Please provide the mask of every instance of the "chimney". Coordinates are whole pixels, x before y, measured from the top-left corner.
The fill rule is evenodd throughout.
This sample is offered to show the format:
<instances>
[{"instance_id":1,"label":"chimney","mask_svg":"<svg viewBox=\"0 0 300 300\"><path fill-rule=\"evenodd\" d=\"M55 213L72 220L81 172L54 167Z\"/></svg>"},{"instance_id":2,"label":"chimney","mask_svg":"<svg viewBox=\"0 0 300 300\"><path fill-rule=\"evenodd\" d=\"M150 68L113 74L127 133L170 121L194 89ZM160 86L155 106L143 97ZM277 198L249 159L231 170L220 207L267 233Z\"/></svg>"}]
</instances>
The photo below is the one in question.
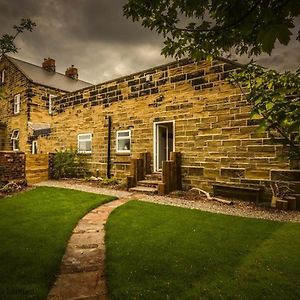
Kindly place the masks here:
<instances>
[{"instance_id":1,"label":"chimney","mask_svg":"<svg viewBox=\"0 0 300 300\"><path fill-rule=\"evenodd\" d=\"M56 70L55 64L55 60L49 57L48 58L44 58L44 62L42 64L42 68L49 72L55 72Z\"/></svg>"},{"instance_id":2,"label":"chimney","mask_svg":"<svg viewBox=\"0 0 300 300\"><path fill-rule=\"evenodd\" d=\"M67 68L66 72L65 70L65 75L73 79L78 79L78 69L73 66L75 65L70 66L72 67Z\"/></svg>"}]
</instances>

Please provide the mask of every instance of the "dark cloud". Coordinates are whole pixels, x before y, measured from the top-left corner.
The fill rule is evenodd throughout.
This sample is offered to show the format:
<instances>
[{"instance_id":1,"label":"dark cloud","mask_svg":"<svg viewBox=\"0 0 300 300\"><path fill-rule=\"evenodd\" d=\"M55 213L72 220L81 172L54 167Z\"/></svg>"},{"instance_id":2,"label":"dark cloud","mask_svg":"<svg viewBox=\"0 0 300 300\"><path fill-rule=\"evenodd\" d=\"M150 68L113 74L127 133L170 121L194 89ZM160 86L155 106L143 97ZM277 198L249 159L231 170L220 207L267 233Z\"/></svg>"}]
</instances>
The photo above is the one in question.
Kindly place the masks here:
<instances>
[{"instance_id":1,"label":"dark cloud","mask_svg":"<svg viewBox=\"0 0 300 300\"><path fill-rule=\"evenodd\" d=\"M17 44L21 49L16 57L39 65L45 56L50 56L56 59L58 71L62 72L73 63L79 68L79 76L85 80L96 83L124 75L169 61L160 55L160 51L163 45L163 39L155 33L143 28L138 24L126 19L123 15L122 7L127 0L45 0L41 1L31 0L0 0L0 33L9 32L14 24L17 24L22 17L32 18L38 25L32 33L26 33L18 37ZM257 62L268 67L275 67L281 70L288 68L295 69L300 63L300 46L298 42L293 42L287 47L278 47L270 57L266 55L257 58ZM298 22L296 27L300 27ZM245 62L247 59L242 58Z\"/></svg>"}]
</instances>

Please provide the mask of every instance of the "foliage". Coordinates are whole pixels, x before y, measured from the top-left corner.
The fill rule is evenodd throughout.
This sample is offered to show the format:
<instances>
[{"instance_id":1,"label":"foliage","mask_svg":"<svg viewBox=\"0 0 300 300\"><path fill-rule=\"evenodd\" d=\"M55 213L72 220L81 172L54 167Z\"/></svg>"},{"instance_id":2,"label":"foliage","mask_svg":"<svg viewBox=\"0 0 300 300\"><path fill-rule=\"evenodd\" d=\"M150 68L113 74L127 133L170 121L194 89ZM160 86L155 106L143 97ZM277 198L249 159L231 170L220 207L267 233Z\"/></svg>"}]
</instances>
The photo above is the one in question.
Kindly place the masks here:
<instances>
[{"instance_id":1,"label":"foliage","mask_svg":"<svg viewBox=\"0 0 300 300\"><path fill-rule=\"evenodd\" d=\"M272 137L274 131L280 134L282 143L287 146L290 154L290 159L300 159L300 150L298 146L300 142L300 68L295 73L291 72L279 73L273 70L265 70L261 67L254 64L247 65L238 72L231 75L231 82L239 85L241 89L245 88L248 92L246 97L248 101L252 106L252 118L257 120L262 130L267 130Z\"/></svg>"},{"instance_id":2,"label":"foliage","mask_svg":"<svg viewBox=\"0 0 300 300\"><path fill-rule=\"evenodd\" d=\"M57 179L62 178L73 178L84 177L87 173L87 171L86 160L84 156L79 154L74 150L70 149L70 150L56 152L54 156L53 165L53 178Z\"/></svg>"},{"instance_id":3,"label":"foliage","mask_svg":"<svg viewBox=\"0 0 300 300\"><path fill-rule=\"evenodd\" d=\"M7 34L3 34L0 38L0 59L4 54L9 53L16 53L18 52L18 48L16 47L15 42L14 42L17 36L27 30L31 32L37 24L35 23L29 19L24 19L24 17L21 21L19 25L14 25L13 28L15 30L15 34L13 35Z\"/></svg>"},{"instance_id":4,"label":"foliage","mask_svg":"<svg viewBox=\"0 0 300 300\"><path fill-rule=\"evenodd\" d=\"M106 227L106 270L110 299L134 299L138 300L175 299L300 299L299 269L300 261L299 251L300 243L300 224L293 223L278 222L231 216L137 201L131 201L116 209L109 217Z\"/></svg>"},{"instance_id":5,"label":"foliage","mask_svg":"<svg viewBox=\"0 0 300 300\"><path fill-rule=\"evenodd\" d=\"M7 300L30 300L47 299L47 295L59 271L62 258L68 241L73 230L79 219L83 217L86 213L104 203L113 200L114 197L99 195L72 190L44 187L37 187L35 189L12 196L1 199L0 204L0 212L1 216L0 221L0 275L1 279L0 286L0 298Z\"/></svg>"},{"instance_id":6,"label":"foliage","mask_svg":"<svg viewBox=\"0 0 300 300\"><path fill-rule=\"evenodd\" d=\"M142 25L163 35L165 39L162 54L178 57L187 56L197 59L206 58L212 56L220 56L232 50L237 54L257 55L265 52L270 54L277 39L282 44L287 45L291 38L291 30L294 26L295 19L300 13L300 0L233 0L229 1L219 0L214 1L206 0L187 0L183 1L173 0L129 0L124 7L124 15L134 21L140 21ZM300 31L297 38L300 38Z\"/></svg>"},{"instance_id":7,"label":"foliage","mask_svg":"<svg viewBox=\"0 0 300 300\"><path fill-rule=\"evenodd\" d=\"M117 178L114 177L110 178L106 178L108 177L104 178L101 182L102 185L117 185L119 183Z\"/></svg>"}]
</instances>

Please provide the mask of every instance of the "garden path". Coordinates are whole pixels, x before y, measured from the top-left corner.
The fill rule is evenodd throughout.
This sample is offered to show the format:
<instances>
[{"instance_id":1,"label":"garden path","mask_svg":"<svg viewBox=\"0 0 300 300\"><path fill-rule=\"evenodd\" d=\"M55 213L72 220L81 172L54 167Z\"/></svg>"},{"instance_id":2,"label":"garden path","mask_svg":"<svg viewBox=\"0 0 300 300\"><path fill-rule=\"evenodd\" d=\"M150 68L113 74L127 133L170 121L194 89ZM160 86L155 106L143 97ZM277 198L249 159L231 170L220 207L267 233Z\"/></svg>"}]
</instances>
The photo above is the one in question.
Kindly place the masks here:
<instances>
[{"instance_id":1,"label":"garden path","mask_svg":"<svg viewBox=\"0 0 300 300\"><path fill-rule=\"evenodd\" d=\"M68 243L61 265L60 273L48 295L48 300L82 300L86 299L93 300L108 300L106 283L104 273L105 248L104 237L104 227L108 217L112 210L128 201L130 198L123 198L104 204L93 210L83 217L76 226Z\"/></svg>"}]
</instances>

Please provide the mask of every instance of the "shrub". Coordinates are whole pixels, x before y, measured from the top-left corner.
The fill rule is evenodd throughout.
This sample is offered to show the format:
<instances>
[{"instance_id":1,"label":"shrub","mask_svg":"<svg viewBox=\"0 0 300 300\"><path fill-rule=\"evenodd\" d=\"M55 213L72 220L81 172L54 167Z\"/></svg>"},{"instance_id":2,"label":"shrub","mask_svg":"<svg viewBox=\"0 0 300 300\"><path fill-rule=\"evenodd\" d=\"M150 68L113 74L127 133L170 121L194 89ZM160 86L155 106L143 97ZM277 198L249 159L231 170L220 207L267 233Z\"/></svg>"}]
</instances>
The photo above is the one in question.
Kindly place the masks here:
<instances>
[{"instance_id":1,"label":"shrub","mask_svg":"<svg viewBox=\"0 0 300 300\"><path fill-rule=\"evenodd\" d=\"M101 182L102 185L117 185L118 183L118 182L117 178L113 177L111 178L104 178Z\"/></svg>"},{"instance_id":2,"label":"shrub","mask_svg":"<svg viewBox=\"0 0 300 300\"><path fill-rule=\"evenodd\" d=\"M76 177L77 178L86 176L87 172L86 159L84 156L77 154L77 152L71 149L69 150L56 152L54 156L53 165L53 178L57 179L62 178L72 178Z\"/></svg>"}]
</instances>

